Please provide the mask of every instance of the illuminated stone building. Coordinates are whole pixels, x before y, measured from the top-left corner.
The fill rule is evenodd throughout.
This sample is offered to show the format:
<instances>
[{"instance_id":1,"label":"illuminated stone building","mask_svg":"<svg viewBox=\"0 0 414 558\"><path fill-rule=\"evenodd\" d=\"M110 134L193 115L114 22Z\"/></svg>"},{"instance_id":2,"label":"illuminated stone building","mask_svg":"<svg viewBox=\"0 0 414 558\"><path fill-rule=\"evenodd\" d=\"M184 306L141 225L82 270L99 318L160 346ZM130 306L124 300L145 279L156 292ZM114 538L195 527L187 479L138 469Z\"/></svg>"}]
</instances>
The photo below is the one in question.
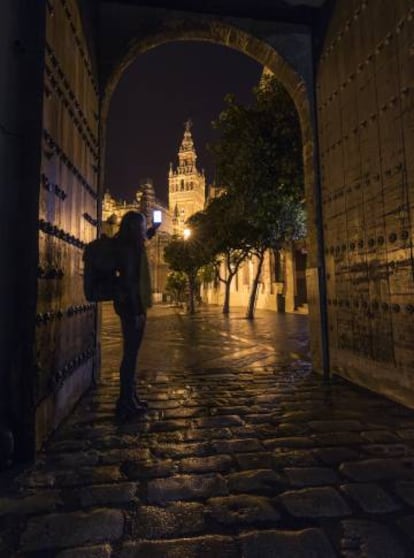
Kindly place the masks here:
<instances>
[{"instance_id":1,"label":"illuminated stone building","mask_svg":"<svg viewBox=\"0 0 414 558\"><path fill-rule=\"evenodd\" d=\"M160 209L163 213L164 221L168 226L169 220L168 210L156 197L152 179L146 178L141 181L139 186L136 191L134 200L130 202L123 200L118 200L114 199L108 190L104 193L102 204L102 219L103 223L110 221L117 222L129 211L139 211L145 214L148 221L151 221L153 209Z\"/></svg>"},{"instance_id":2,"label":"illuminated stone building","mask_svg":"<svg viewBox=\"0 0 414 558\"><path fill-rule=\"evenodd\" d=\"M265 255L256 296L256 308L264 309L281 312L291 312L308 313L306 281L307 247L306 239L298 241L293 241L280 250L268 250ZM250 294L258 263L257 257L253 256L246 259L241 265L231 284L230 293L230 305L247 308ZM225 288L222 282L201 285L201 296L204 303L223 305L225 296ZM212 184L208 190L207 204L215 198L223 194L226 189ZM226 276L224 262L222 266L221 275Z\"/></svg>"},{"instance_id":3,"label":"illuminated stone building","mask_svg":"<svg viewBox=\"0 0 414 558\"><path fill-rule=\"evenodd\" d=\"M206 182L204 172L205 170L199 171L196 164L197 157L191 132L191 120L186 121L184 135L178 153L178 167L174 170L171 162L168 179L169 183L169 208L173 216L173 222L174 234L182 235L186 220L195 213L204 209L206 196L205 187Z\"/></svg>"}]
</instances>

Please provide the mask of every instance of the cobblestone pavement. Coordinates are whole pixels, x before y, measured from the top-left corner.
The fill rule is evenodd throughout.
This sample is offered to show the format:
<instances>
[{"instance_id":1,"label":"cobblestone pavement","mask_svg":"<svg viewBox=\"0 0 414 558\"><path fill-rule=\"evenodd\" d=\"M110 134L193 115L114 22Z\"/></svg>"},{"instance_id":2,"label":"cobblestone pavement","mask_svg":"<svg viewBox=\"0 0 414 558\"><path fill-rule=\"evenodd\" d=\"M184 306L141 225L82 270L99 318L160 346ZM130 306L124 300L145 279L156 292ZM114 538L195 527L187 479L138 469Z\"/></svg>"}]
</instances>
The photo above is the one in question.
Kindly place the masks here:
<instances>
[{"instance_id":1,"label":"cobblestone pavement","mask_svg":"<svg viewBox=\"0 0 414 558\"><path fill-rule=\"evenodd\" d=\"M325 387L306 361L306 316L260 313L253 324L237 313L226 319L216 309L207 309L192 318L161 306L152 311L141 357L140 392L149 401L150 411L146 416L119 425L113 417L118 387L117 369L120 352L119 326L109 307L104 308L103 373L101 385L87 394L32 467L22 473L2 491L0 502L0 556L78 558L329 558L335 556L350 558L394 558L414 556L414 412L340 380Z\"/></svg>"}]
</instances>

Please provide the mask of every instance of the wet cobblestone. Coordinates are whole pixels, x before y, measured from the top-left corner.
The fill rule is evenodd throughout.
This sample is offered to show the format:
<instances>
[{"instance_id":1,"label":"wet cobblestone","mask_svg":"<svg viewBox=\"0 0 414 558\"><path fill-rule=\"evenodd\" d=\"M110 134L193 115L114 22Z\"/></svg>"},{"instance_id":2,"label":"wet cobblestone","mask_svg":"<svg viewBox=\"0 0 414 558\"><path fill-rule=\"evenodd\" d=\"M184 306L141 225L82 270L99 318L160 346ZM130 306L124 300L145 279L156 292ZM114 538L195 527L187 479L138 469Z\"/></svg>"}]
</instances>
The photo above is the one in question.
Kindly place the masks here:
<instances>
[{"instance_id":1,"label":"wet cobblestone","mask_svg":"<svg viewBox=\"0 0 414 558\"><path fill-rule=\"evenodd\" d=\"M380 486L373 484L349 484L341 486L343 493L349 496L358 503L363 510L370 513L385 513L394 511L399 509L400 505L395 502Z\"/></svg>"},{"instance_id":2,"label":"wet cobblestone","mask_svg":"<svg viewBox=\"0 0 414 558\"><path fill-rule=\"evenodd\" d=\"M328 385L311 372L307 357L306 317L259 312L253 324L235 311L228 319L211 307L193 317L179 315L176 310L158 306L151 312L140 361L139 390L149 404L149 413L122 424L114 418L121 341L118 323L109 306L104 306L102 378L97 389L90 390L31 467L4 475L0 500L0 558L204 558L411 558L414 554L414 412L336 378Z\"/></svg>"},{"instance_id":3,"label":"wet cobblestone","mask_svg":"<svg viewBox=\"0 0 414 558\"><path fill-rule=\"evenodd\" d=\"M318 487L284 492L278 499L291 515L304 518L329 517L343 517L351 514L351 510L345 501L335 489L330 487Z\"/></svg>"},{"instance_id":4,"label":"wet cobblestone","mask_svg":"<svg viewBox=\"0 0 414 558\"><path fill-rule=\"evenodd\" d=\"M81 512L54 514L31 518L21 537L21 543L23 551L47 550L53 548L61 548L95 542L118 540L123 535L124 517L121 511L105 509L96 509L90 512Z\"/></svg>"},{"instance_id":5,"label":"wet cobblestone","mask_svg":"<svg viewBox=\"0 0 414 558\"><path fill-rule=\"evenodd\" d=\"M80 547L62 551L57 554L57 558L111 558L112 549L110 545L106 544L105 545L82 547Z\"/></svg>"},{"instance_id":6,"label":"wet cobblestone","mask_svg":"<svg viewBox=\"0 0 414 558\"><path fill-rule=\"evenodd\" d=\"M260 558L263 556L283 558L293 558L291 557L305 558L311 556L315 558L335 558L335 553L332 546L324 533L318 529L307 529L302 531L293 531L289 532L281 530L264 531L245 534L240 537L242 548L242 556L248 558Z\"/></svg>"}]
</instances>

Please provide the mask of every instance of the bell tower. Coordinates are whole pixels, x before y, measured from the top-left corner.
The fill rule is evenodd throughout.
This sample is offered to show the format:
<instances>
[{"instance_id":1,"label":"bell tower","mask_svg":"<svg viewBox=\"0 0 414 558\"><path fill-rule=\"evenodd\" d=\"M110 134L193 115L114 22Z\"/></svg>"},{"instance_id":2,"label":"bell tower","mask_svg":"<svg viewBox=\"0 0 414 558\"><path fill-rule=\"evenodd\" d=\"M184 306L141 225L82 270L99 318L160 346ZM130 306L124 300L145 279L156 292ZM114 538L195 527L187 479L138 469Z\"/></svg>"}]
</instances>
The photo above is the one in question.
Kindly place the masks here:
<instances>
[{"instance_id":1,"label":"bell tower","mask_svg":"<svg viewBox=\"0 0 414 558\"><path fill-rule=\"evenodd\" d=\"M204 171L199 172L196 165L197 157L191 132L192 123L189 118L185 123L184 135L178 153L178 165L174 171L172 162L170 163L169 178L169 208L174 217L174 233L181 236L184 230L186 220L195 213L204 209L205 203L205 178Z\"/></svg>"}]
</instances>

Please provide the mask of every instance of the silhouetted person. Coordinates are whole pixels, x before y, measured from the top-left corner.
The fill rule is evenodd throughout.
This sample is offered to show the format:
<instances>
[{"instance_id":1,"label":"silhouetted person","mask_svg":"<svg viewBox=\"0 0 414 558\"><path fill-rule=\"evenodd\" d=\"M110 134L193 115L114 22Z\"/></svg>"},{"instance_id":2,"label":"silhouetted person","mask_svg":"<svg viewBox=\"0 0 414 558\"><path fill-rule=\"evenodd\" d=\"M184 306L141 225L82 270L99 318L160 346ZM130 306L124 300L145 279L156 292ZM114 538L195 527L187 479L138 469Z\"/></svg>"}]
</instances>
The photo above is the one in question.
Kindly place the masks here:
<instances>
[{"instance_id":1,"label":"silhouetted person","mask_svg":"<svg viewBox=\"0 0 414 558\"><path fill-rule=\"evenodd\" d=\"M123 216L117 236L117 247L119 278L114 303L115 312L120 316L123 340L123 355L120 370L120 394L117 403L117 415L121 418L127 418L139 413L145 412L148 406L146 402L140 399L136 391L136 363L145 328L147 309L152 305L151 296L151 286L148 262L144 244L147 233L145 216L139 212L130 211Z\"/></svg>"}]
</instances>

